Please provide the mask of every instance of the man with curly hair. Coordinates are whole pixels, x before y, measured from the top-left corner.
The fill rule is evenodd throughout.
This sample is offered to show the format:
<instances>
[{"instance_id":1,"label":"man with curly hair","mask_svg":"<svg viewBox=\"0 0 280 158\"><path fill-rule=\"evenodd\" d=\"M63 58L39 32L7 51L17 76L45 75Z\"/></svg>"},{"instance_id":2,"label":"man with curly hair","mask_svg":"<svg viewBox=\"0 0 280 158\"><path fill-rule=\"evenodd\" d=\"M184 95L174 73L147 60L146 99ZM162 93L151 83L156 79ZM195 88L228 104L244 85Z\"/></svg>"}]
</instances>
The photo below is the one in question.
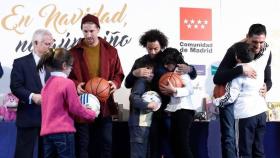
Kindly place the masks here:
<instances>
[{"instance_id":1,"label":"man with curly hair","mask_svg":"<svg viewBox=\"0 0 280 158\"><path fill-rule=\"evenodd\" d=\"M147 50L148 54L145 55L137 59L134 63L130 72L125 80L125 84L126 88L131 88L139 77L149 78L153 78L152 83L152 89L160 94L162 99L162 105L160 109L156 112L154 112L150 129L150 151L147 153L150 153L150 157L155 158L160 158L162 154L161 152L163 147L168 152L163 155L169 155L169 139L170 119L170 115L164 111L165 108L170 99L170 97L162 94L159 89L158 83L159 79L163 73L166 73L161 69L162 65L161 58L162 51L166 48L168 44L168 40L166 36L160 31L156 29L151 29L146 32L140 37L139 44ZM178 64L177 69L178 73L188 73L191 79L196 78L196 71L193 66L183 63L185 64ZM151 69L145 68L137 68L138 63L143 60L151 60L155 63L154 72L154 77ZM168 91L168 89L165 90Z\"/></svg>"}]
</instances>

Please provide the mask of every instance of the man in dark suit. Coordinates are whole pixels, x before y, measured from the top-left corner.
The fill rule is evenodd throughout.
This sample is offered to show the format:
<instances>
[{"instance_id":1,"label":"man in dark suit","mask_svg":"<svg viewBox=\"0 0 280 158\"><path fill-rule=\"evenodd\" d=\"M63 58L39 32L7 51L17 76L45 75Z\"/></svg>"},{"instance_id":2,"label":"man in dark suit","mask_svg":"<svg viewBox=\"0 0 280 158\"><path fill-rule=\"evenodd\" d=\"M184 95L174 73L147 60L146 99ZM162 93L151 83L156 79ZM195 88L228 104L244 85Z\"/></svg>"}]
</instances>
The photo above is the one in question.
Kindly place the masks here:
<instances>
[{"instance_id":1,"label":"man in dark suit","mask_svg":"<svg viewBox=\"0 0 280 158\"><path fill-rule=\"evenodd\" d=\"M32 41L33 49L32 53L22 57L14 60L11 76L10 88L12 92L19 100L16 123L17 129L16 147L15 152L15 158L33 158L34 147L37 141L39 142L38 153L39 157L42 157L42 148L41 141L39 137L41 124L41 94L40 94L42 87L49 76L49 72L43 71L37 71L36 66L38 63L40 58L53 44L53 39L52 34L48 31L43 29L39 29L34 32Z\"/></svg>"}]
</instances>

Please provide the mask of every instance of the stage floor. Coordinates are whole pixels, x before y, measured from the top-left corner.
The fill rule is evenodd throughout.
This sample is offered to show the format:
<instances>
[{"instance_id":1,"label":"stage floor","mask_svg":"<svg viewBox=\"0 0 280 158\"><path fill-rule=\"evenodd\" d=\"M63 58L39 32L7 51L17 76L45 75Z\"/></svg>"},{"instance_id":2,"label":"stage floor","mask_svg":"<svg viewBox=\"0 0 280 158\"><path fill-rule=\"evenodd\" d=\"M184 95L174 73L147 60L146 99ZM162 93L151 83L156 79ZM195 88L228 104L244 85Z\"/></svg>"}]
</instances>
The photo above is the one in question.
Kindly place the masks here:
<instances>
[{"instance_id":1,"label":"stage floor","mask_svg":"<svg viewBox=\"0 0 280 158\"><path fill-rule=\"evenodd\" d=\"M192 150L195 158L221 158L220 137L220 132L219 123L216 119L216 121L206 122L195 122L192 127L191 138ZM129 158L129 136L127 122L113 122L113 158ZM14 153L16 134L16 127L14 122L0 122L0 158L12 158ZM280 153L279 146L280 148L280 122L267 122L267 126L266 130L264 146L265 146L265 153L267 158L274 158L279 157Z\"/></svg>"}]
</instances>

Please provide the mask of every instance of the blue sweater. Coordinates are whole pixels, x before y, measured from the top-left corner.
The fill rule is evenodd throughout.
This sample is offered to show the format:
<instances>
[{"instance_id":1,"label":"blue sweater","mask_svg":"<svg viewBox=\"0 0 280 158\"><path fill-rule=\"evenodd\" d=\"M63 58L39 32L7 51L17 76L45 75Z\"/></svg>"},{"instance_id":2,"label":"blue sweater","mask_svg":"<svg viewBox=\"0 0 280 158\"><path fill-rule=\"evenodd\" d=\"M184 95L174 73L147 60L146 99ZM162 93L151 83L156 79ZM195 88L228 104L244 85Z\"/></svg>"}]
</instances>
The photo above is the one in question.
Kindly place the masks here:
<instances>
[{"instance_id":1,"label":"blue sweater","mask_svg":"<svg viewBox=\"0 0 280 158\"><path fill-rule=\"evenodd\" d=\"M150 90L150 88L149 88L151 83L147 81L147 80L143 78L138 78L140 79L137 79L131 91L130 98L129 96L130 104L130 113L128 122L129 126L140 126L140 119L141 115L146 115L150 113L150 116L152 112L148 108L148 103L143 100L142 97L142 96L145 92Z\"/></svg>"}]
</instances>

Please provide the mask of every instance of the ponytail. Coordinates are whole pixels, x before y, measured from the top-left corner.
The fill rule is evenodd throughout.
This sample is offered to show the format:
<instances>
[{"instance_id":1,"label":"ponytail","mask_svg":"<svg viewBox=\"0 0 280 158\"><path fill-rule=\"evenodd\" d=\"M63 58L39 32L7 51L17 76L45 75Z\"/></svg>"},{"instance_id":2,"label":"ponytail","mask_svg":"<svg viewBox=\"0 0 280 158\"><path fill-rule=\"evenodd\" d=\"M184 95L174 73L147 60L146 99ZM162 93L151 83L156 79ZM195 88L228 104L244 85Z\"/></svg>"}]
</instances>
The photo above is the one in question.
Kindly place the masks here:
<instances>
[{"instance_id":1,"label":"ponytail","mask_svg":"<svg viewBox=\"0 0 280 158\"><path fill-rule=\"evenodd\" d=\"M62 48L55 48L57 49L50 48L46 53L42 55L37 66L37 70L39 71L45 68L49 69L50 71L57 70L61 70L63 62L66 62L66 64L71 65L73 61L73 59L70 53L66 50Z\"/></svg>"},{"instance_id":2,"label":"ponytail","mask_svg":"<svg viewBox=\"0 0 280 158\"><path fill-rule=\"evenodd\" d=\"M48 52L44 53L41 57L37 66L37 70L40 71L44 68L51 68L52 66L52 65L54 58L55 50L53 49L49 49Z\"/></svg>"}]
</instances>

